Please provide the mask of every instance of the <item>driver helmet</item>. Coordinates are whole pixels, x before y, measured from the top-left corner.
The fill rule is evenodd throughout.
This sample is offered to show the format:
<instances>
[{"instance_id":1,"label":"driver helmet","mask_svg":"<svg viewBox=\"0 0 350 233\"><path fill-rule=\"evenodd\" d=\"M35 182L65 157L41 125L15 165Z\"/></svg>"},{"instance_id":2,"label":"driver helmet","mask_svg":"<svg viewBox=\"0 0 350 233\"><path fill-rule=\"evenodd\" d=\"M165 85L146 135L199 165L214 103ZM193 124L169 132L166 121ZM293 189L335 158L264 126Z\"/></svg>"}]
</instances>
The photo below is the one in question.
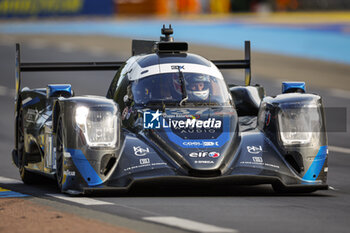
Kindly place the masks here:
<instances>
[{"instance_id":1,"label":"driver helmet","mask_svg":"<svg viewBox=\"0 0 350 233\"><path fill-rule=\"evenodd\" d=\"M189 97L191 97L195 100L205 100L208 98L210 90L209 85L210 87L210 81L208 76L206 75L201 74L197 74L193 77L189 77L186 79L187 83L186 84L187 90Z\"/></svg>"}]
</instances>

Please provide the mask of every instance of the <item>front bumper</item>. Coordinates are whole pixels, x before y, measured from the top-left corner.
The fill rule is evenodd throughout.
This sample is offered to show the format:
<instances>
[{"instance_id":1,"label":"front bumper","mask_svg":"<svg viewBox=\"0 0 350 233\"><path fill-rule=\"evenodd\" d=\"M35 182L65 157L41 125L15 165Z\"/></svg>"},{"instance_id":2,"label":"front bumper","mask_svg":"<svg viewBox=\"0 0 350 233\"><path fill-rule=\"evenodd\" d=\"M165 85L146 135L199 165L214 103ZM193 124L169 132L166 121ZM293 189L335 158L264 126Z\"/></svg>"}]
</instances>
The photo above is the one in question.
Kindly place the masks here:
<instances>
[{"instance_id":1,"label":"front bumper","mask_svg":"<svg viewBox=\"0 0 350 233\"><path fill-rule=\"evenodd\" d=\"M82 194L89 194L105 192L112 192L118 194L127 193L132 190L153 190L153 188L162 187L162 190L167 190L168 187L194 190L202 188L212 188L216 187L227 188L234 188L234 186L247 185L252 185L271 184L275 191L279 192L298 193L307 193L319 190L328 190L328 184L315 183L285 184L279 177L275 177L258 175L228 175L230 176L210 177L206 178L198 177L176 176L149 177L132 179L127 187L121 187L113 186L113 181L109 181L107 184L96 187L84 187L81 191Z\"/></svg>"}]
</instances>

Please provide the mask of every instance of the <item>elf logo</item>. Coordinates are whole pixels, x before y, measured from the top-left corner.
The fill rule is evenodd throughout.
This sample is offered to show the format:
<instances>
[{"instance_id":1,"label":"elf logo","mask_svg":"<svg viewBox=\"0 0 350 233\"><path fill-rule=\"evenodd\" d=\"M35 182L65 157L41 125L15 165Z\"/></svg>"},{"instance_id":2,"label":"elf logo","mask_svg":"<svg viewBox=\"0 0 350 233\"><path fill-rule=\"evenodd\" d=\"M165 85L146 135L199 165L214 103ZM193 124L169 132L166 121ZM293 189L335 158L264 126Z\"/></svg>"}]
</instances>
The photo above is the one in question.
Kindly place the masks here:
<instances>
[{"instance_id":1,"label":"elf logo","mask_svg":"<svg viewBox=\"0 0 350 233\"><path fill-rule=\"evenodd\" d=\"M218 158L220 155L220 153L216 152L193 152L188 155L192 158L206 158L204 157Z\"/></svg>"},{"instance_id":2,"label":"elf logo","mask_svg":"<svg viewBox=\"0 0 350 233\"><path fill-rule=\"evenodd\" d=\"M216 152L211 152L207 155L209 155L209 157L216 158L220 156L220 154Z\"/></svg>"}]
</instances>

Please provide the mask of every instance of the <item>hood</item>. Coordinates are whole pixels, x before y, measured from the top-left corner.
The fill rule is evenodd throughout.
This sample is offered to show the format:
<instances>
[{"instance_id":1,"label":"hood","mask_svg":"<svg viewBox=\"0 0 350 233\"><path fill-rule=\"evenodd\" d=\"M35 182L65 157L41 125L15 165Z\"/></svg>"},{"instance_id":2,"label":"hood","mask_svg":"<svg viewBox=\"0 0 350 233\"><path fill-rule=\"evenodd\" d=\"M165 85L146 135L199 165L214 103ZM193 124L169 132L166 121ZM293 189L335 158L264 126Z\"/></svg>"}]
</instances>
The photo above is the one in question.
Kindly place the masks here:
<instances>
[{"instance_id":1,"label":"hood","mask_svg":"<svg viewBox=\"0 0 350 233\"><path fill-rule=\"evenodd\" d=\"M159 111L144 111L144 128L148 128L150 137L159 147L163 151L174 160L182 167L192 171L222 170L224 166L233 155L233 146L238 139L237 132L238 128L237 124L238 120L237 114L234 108L230 107L220 107L216 108L180 108L168 109L163 112Z\"/></svg>"}]
</instances>

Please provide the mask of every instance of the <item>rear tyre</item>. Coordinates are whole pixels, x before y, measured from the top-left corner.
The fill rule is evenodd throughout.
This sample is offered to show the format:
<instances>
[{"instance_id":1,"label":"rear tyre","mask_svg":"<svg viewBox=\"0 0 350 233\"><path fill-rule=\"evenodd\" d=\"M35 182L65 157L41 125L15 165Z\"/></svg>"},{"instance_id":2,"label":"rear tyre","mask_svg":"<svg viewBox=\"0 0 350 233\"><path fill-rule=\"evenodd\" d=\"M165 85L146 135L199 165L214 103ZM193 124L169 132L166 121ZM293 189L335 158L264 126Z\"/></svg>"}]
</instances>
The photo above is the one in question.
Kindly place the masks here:
<instances>
[{"instance_id":1,"label":"rear tyre","mask_svg":"<svg viewBox=\"0 0 350 233\"><path fill-rule=\"evenodd\" d=\"M17 141L18 161L20 177L25 184L33 184L38 183L41 181L41 177L37 174L28 171L25 167L26 165L24 149L24 132L23 115L23 111L21 107L20 109L17 122Z\"/></svg>"},{"instance_id":2,"label":"rear tyre","mask_svg":"<svg viewBox=\"0 0 350 233\"><path fill-rule=\"evenodd\" d=\"M62 118L60 117L57 123L56 142L56 177L58 189L62 192L63 184L63 180L64 176L63 171L63 156L64 148L63 139L63 135Z\"/></svg>"}]
</instances>

